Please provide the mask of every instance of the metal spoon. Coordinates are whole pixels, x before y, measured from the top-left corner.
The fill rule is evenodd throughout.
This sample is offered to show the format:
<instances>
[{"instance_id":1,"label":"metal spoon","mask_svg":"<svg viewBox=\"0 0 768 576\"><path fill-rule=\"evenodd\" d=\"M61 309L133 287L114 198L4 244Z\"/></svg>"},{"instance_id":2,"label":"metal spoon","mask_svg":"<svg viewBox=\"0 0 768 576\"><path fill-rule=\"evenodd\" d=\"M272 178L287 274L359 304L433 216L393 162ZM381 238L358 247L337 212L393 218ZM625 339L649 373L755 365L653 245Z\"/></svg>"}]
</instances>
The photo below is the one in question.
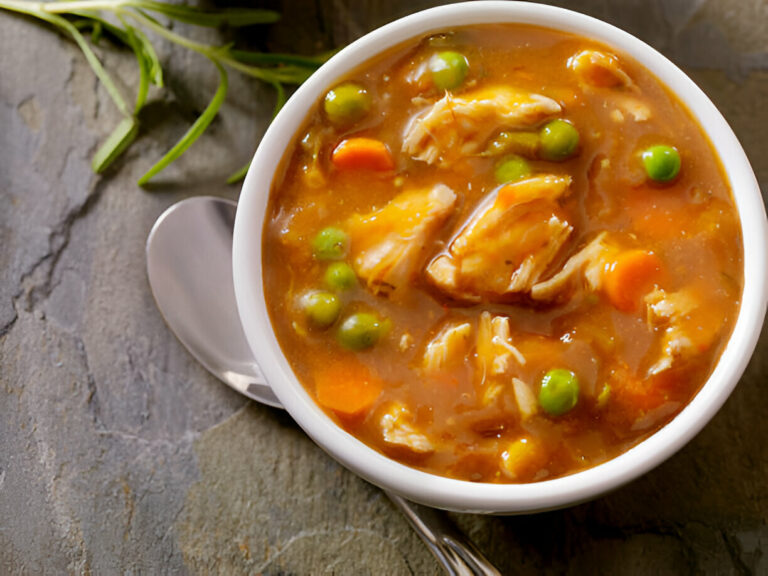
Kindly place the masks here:
<instances>
[{"instance_id":1,"label":"metal spoon","mask_svg":"<svg viewBox=\"0 0 768 576\"><path fill-rule=\"evenodd\" d=\"M169 327L194 357L215 376L237 391L260 403L279 408L283 408L257 367L245 338L237 311L232 276L232 238L236 206L235 202L213 197L196 197L181 201L167 209L158 219L150 232L146 247L148 278L157 306ZM462 535L446 515L436 510L409 502L394 494L384 491L395 506L401 510L411 525L449 575L462 576L466 575L499 576L500 574L475 546Z\"/></svg>"}]
</instances>

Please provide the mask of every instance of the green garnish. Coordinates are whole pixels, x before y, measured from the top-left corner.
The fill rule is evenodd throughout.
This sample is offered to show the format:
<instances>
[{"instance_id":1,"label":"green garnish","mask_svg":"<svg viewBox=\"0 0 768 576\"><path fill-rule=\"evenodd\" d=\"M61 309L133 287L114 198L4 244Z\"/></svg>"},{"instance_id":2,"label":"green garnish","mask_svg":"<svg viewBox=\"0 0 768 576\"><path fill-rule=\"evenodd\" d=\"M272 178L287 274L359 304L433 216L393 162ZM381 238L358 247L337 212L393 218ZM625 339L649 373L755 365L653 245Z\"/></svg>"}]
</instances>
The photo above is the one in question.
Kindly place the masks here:
<instances>
[{"instance_id":1,"label":"green garnish","mask_svg":"<svg viewBox=\"0 0 768 576\"><path fill-rule=\"evenodd\" d=\"M169 41L202 55L213 63L219 74L219 84L215 94L203 112L177 143L138 180L143 185L177 159L197 140L214 119L226 97L228 85L227 68L271 84L277 91L275 114L285 102L284 85L300 85L327 57L307 57L285 54L271 54L234 49L231 45L217 46L195 42L173 31L149 14L158 14L170 20L205 27L239 27L271 23L279 20L279 13L270 10L239 8L210 10L149 0L79 0L48 2L21 0L0 0L0 8L33 17L51 24L72 38L80 48L92 70L124 117L95 153L92 162L92 170L98 174L108 168L135 140L139 127L139 114L146 102L150 85L163 87L162 68L154 48L142 29L149 30ZM133 51L139 70L139 79L134 107L129 106L115 83L94 52L84 34L90 31L91 43L97 43L104 35ZM228 182L235 182L245 175L247 165L228 178ZM108 21L104 14L112 16Z\"/></svg>"}]
</instances>

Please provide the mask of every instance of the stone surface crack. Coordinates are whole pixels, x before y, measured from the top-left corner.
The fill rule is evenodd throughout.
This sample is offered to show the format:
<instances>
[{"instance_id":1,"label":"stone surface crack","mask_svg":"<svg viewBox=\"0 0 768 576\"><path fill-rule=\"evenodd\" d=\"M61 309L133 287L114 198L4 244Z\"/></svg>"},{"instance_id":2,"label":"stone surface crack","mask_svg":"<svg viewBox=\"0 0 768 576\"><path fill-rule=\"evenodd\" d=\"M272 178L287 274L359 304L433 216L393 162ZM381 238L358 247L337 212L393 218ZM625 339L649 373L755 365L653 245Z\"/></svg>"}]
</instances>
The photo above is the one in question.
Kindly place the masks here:
<instances>
[{"instance_id":1,"label":"stone surface crack","mask_svg":"<svg viewBox=\"0 0 768 576\"><path fill-rule=\"evenodd\" d=\"M752 572L748 566L743 561L741 553L741 548L738 542L734 537L730 535L724 530L719 530L725 544L726 549L732 561L733 567L737 574L747 576L749 576Z\"/></svg>"},{"instance_id":2,"label":"stone surface crack","mask_svg":"<svg viewBox=\"0 0 768 576\"><path fill-rule=\"evenodd\" d=\"M91 370L85 345L82 339L78 338L76 344L77 349L86 374L86 382L87 390L86 403L88 410L91 414L93 423L98 428L103 428L101 421L101 409L98 392L95 379Z\"/></svg>"},{"instance_id":3,"label":"stone surface crack","mask_svg":"<svg viewBox=\"0 0 768 576\"><path fill-rule=\"evenodd\" d=\"M14 325L18 319L18 314L14 308L14 313L12 318L6 323L2 326L0 326L0 340L9 332Z\"/></svg>"},{"instance_id":4,"label":"stone surface crack","mask_svg":"<svg viewBox=\"0 0 768 576\"><path fill-rule=\"evenodd\" d=\"M30 266L28 270L21 275L19 283L19 289L13 298L14 307L17 317L19 300L26 294L25 310L31 312L43 301L49 297L54 287L53 279L57 264L69 243L72 228L76 222L88 215L98 202L107 184L107 180L99 180L85 199L70 209L58 225L50 232L48 240L48 250ZM5 334L11 326L7 326L0 334ZM39 273L43 278L38 278Z\"/></svg>"}]
</instances>

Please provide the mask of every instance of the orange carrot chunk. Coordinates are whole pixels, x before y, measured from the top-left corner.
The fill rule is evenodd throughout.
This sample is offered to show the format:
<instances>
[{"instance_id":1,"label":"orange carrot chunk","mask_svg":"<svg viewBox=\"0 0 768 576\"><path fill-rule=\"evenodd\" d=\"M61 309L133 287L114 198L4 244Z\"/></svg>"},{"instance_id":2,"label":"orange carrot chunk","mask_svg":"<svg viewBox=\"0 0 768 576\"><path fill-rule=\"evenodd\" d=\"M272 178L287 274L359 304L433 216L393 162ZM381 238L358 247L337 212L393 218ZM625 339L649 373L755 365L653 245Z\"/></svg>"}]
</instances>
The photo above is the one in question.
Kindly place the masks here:
<instances>
[{"instance_id":1,"label":"orange carrot chunk","mask_svg":"<svg viewBox=\"0 0 768 576\"><path fill-rule=\"evenodd\" d=\"M386 145L381 141L369 138L357 137L344 140L336 146L331 156L332 163L338 170L355 170L388 171L394 169L394 161Z\"/></svg>"},{"instance_id":2,"label":"orange carrot chunk","mask_svg":"<svg viewBox=\"0 0 768 576\"><path fill-rule=\"evenodd\" d=\"M662 263L658 256L652 252L640 250L631 250L619 254L617 258L606 267L603 283L603 291L613 306L622 311L633 312L637 310L642 297L660 280L662 269Z\"/></svg>"},{"instance_id":3,"label":"orange carrot chunk","mask_svg":"<svg viewBox=\"0 0 768 576\"><path fill-rule=\"evenodd\" d=\"M341 362L328 367L322 371L316 376L315 385L316 398L320 405L337 413L342 416L356 416L370 409L379 396L382 390L381 382L376 377L372 376L365 366L356 362Z\"/></svg>"}]
</instances>

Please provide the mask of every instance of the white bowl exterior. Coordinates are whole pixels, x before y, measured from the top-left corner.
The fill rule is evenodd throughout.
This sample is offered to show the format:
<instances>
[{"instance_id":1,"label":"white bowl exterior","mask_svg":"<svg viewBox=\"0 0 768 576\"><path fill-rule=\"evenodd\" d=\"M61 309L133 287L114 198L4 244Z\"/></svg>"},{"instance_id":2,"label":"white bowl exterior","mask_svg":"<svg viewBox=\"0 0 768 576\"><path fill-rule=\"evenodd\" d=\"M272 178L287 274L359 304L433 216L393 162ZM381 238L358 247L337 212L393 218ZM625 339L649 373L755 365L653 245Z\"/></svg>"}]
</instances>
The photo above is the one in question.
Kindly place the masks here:
<instances>
[{"instance_id":1,"label":"white bowl exterior","mask_svg":"<svg viewBox=\"0 0 768 576\"><path fill-rule=\"evenodd\" d=\"M635 37L599 20L561 8L522 2L483 1L438 7L409 16L373 31L339 52L298 89L268 129L255 155L242 190L235 223L233 261L235 292L245 333L262 372L287 410L311 438L341 463L374 484L426 505L459 511L487 513L522 513L548 510L581 502L627 483L661 463L688 442L717 412L738 382L758 341L768 299L768 227L760 191L747 157L726 121L702 91L669 60ZM265 302L261 272L262 257L261 242L268 199L276 171L310 111L330 87L372 57L403 42L448 29L476 24L508 22L540 25L600 41L634 57L683 101L709 136L728 175L741 220L744 243L744 289L740 312L732 335L713 374L692 401L665 427L627 452L599 466L561 478L530 484L484 484L439 477L400 464L373 450L340 428L319 408L297 380L274 335Z\"/></svg>"}]
</instances>

